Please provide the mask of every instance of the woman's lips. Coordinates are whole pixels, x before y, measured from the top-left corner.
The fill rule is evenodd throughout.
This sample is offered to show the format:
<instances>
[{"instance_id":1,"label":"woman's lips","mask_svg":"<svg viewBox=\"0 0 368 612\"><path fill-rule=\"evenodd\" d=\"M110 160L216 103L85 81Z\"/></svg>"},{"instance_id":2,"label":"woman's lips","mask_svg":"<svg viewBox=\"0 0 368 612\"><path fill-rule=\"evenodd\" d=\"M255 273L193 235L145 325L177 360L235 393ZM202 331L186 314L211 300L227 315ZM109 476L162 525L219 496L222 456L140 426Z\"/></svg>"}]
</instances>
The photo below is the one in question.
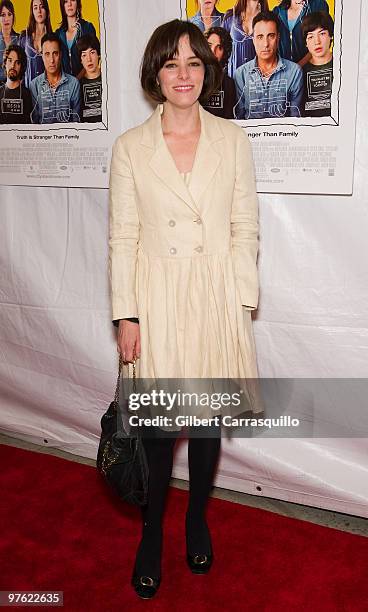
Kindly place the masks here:
<instances>
[{"instance_id":1,"label":"woman's lips","mask_svg":"<svg viewBox=\"0 0 368 612\"><path fill-rule=\"evenodd\" d=\"M192 85L185 85L181 86L177 86L173 88L175 89L173 90L181 92L186 92L192 90L194 86Z\"/></svg>"}]
</instances>

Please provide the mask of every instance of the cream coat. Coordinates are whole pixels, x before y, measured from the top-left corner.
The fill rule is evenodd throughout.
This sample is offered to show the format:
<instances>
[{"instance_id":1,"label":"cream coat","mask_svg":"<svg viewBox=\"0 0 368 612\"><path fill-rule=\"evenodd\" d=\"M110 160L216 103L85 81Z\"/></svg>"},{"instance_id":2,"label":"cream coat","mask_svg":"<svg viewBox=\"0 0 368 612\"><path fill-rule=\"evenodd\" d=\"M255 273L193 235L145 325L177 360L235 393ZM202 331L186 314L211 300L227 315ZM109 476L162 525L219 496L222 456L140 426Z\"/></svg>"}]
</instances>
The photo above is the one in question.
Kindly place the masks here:
<instances>
[{"instance_id":1,"label":"cream coat","mask_svg":"<svg viewBox=\"0 0 368 612\"><path fill-rule=\"evenodd\" d=\"M144 378L257 378L257 369L250 310L256 309L258 300L258 278L256 264L258 245L258 207L250 143L243 130L231 122L215 117L200 107L201 133L188 186L178 171L164 139L161 126L162 108L160 104L147 121L121 135L114 144L111 168L110 189L110 270L112 297L112 318L140 317L141 356L138 362L138 376Z\"/></svg>"}]
</instances>

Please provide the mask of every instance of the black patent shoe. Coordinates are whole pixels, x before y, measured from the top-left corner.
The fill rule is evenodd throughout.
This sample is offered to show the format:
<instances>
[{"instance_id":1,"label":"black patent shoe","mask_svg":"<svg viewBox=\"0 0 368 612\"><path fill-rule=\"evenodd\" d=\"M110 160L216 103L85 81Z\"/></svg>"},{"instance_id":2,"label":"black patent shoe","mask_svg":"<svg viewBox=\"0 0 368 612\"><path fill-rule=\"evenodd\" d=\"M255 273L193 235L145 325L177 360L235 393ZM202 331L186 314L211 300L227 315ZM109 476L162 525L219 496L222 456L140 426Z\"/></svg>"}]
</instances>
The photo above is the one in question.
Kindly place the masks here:
<instances>
[{"instance_id":1,"label":"black patent shoe","mask_svg":"<svg viewBox=\"0 0 368 612\"><path fill-rule=\"evenodd\" d=\"M193 541L190 541L188 530L188 515L186 515L186 545L187 553L186 555L187 563L192 573L199 574L203 574L207 573L210 569L213 561L213 554L209 531L208 532L208 537L209 541L206 547L208 551L204 552L200 552L197 547L193 545ZM195 551L195 554L190 554L188 550ZM208 528L206 523L206 527L208 531Z\"/></svg>"},{"instance_id":2,"label":"black patent shoe","mask_svg":"<svg viewBox=\"0 0 368 612\"><path fill-rule=\"evenodd\" d=\"M147 576L139 576L135 571L133 574L131 583L136 593L140 598L145 599L151 599L156 593L160 585L161 578L155 578Z\"/></svg>"},{"instance_id":3,"label":"black patent shoe","mask_svg":"<svg viewBox=\"0 0 368 612\"><path fill-rule=\"evenodd\" d=\"M201 554L191 555L187 552L187 562L190 569L194 574L203 574L207 573L210 569L213 561L213 554L212 552L208 554Z\"/></svg>"}]
</instances>

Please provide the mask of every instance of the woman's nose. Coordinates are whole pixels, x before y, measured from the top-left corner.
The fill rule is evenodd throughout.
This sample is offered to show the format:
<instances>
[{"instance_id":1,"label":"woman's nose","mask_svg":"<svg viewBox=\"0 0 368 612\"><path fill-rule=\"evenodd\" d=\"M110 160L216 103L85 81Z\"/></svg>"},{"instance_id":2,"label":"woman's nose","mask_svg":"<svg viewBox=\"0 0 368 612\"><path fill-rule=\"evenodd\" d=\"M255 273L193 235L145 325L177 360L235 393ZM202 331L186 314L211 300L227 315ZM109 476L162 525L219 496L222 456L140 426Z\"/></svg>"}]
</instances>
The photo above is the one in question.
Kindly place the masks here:
<instances>
[{"instance_id":1,"label":"woman's nose","mask_svg":"<svg viewBox=\"0 0 368 612\"><path fill-rule=\"evenodd\" d=\"M188 70L186 66L181 66L183 67L179 67L179 71L178 74L179 78L185 79L188 78Z\"/></svg>"}]
</instances>

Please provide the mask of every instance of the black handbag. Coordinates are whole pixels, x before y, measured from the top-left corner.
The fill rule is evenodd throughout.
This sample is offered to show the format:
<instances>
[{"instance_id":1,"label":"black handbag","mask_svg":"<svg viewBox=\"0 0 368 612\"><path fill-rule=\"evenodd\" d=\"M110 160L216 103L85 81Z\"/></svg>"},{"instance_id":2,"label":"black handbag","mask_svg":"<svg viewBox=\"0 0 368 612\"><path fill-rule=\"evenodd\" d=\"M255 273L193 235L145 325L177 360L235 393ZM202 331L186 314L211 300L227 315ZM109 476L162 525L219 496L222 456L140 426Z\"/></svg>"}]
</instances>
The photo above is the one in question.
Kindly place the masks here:
<instances>
[{"instance_id":1,"label":"black handbag","mask_svg":"<svg viewBox=\"0 0 368 612\"><path fill-rule=\"evenodd\" d=\"M141 437L137 434L133 435L128 434L124 429L119 402L119 394L122 372L122 359L120 355L119 364L119 370L114 400L110 404L108 409L101 419L101 434L96 463L99 471L109 485L123 501L140 506L147 504L148 480L148 464ZM135 391L135 363L133 363L133 387Z\"/></svg>"}]
</instances>

